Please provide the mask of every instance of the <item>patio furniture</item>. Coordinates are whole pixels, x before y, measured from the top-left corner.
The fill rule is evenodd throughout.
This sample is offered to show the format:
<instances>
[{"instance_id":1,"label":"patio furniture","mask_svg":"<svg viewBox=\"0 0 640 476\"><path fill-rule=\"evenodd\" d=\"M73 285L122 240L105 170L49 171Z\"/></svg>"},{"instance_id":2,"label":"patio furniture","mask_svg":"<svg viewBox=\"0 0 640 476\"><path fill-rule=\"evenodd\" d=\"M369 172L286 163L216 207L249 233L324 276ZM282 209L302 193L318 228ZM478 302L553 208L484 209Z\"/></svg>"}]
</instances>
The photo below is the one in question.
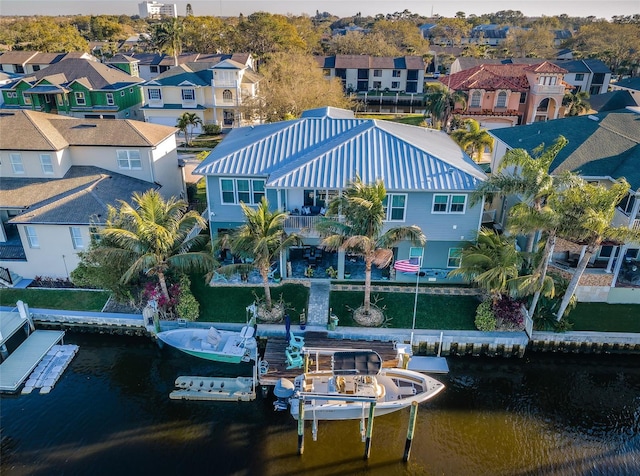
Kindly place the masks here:
<instances>
[{"instance_id":1,"label":"patio furniture","mask_svg":"<svg viewBox=\"0 0 640 476\"><path fill-rule=\"evenodd\" d=\"M295 352L300 353L305 344L304 342L304 338L300 336L297 336L290 332L289 337L290 335L289 342L289 346L286 348L292 352Z\"/></svg>"},{"instance_id":2,"label":"patio furniture","mask_svg":"<svg viewBox=\"0 0 640 476\"><path fill-rule=\"evenodd\" d=\"M228 282L228 278L223 274L216 271L214 271L213 283L214 282L219 282L217 281L224 282Z\"/></svg>"},{"instance_id":3,"label":"patio furniture","mask_svg":"<svg viewBox=\"0 0 640 476\"><path fill-rule=\"evenodd\" d=\"M287 365L286 369L289 370L289 369L302 368L304 361L303 357L301 356L299 352L291 351L289 349L285 349L285 353L287 361Z\"/></svg>"}]
</instances>

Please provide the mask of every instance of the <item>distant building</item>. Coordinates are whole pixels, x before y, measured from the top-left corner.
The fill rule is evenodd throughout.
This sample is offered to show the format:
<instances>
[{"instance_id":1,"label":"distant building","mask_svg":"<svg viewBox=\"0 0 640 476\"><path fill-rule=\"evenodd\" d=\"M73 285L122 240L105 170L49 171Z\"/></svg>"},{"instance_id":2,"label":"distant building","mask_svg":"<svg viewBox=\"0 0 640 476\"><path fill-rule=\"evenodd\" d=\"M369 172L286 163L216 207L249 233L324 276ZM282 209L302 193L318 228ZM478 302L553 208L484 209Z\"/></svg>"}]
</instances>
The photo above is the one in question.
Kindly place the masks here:
<instances>
[{"instance_id":1,"label":"distant building","mask_svg":"<svg viewBox=\"0 0 640 476\"><path fill-rule=\"evenodd\" d=\"M177 4L164 4L153 1L151 2L143 2L139 4L139 12L141 18L155 18L168 17L177 18Z\"/></svg>"}]
</instances>

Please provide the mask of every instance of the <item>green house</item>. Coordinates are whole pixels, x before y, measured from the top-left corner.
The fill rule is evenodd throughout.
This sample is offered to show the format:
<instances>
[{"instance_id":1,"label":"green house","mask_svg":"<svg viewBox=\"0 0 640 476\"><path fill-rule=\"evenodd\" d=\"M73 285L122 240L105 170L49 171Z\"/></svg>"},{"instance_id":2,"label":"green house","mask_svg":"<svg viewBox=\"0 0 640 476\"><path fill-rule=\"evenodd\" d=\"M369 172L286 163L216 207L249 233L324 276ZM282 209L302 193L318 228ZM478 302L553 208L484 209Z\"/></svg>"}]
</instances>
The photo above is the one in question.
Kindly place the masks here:
<instances>
[{"instance_id":1,"label":"green house","mask_svg":"<svg viewBox=\"0 0 640 476\"><path fill-rule=\"evenodd\" d=\"M115 67L111 67L95 61L74 58L64 60L52 65L45 69L24 77L0 87L3 96L5 109L27 109L81 118L103 118L107 119L126 118L144 120L140 110L143 100L141 83L145 82L138 77L132 76Z\"/></svg>"}]
</instances>

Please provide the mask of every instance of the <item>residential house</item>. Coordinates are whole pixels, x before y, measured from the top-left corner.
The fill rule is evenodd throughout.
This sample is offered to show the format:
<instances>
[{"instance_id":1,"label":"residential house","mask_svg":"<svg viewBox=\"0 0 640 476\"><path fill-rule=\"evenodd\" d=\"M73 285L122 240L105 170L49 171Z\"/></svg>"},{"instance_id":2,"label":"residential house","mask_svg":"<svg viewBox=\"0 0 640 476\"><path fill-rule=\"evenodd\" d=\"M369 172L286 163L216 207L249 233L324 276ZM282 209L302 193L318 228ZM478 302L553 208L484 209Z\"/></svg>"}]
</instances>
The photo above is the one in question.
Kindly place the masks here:
<instances>
[{"instance_id":1,"label":"residential house","mask_svg":"<svg viewBox=\"0 0 640 476\"><path fill-rule=\"evenodd\" d=\"M465 93L468 98L465 104L457 104L454 113L464 118L474 118L486 129L507 127L560 118L562 102L565 93L570 87L563 79L565 70L549 62L545 61L538 64L484 64L440 78L440 83L452 90Z\"/></svg>"},{"instance_id":2,"label":"residential house","mask_svg":"<svg viewBox=\"0 0 640 476\"><path fill-rule=\"evenodd\" d=\"M422 57L414 56L392 57L377 57L366 55L335 55L325 57L319 56L315 58L327 78L337 77L341 79L345 91L349 93L357 93L357 98L367 106L367 111L376 108L380 112L414 112L414 108L423 106L424 76L426 65Z\"/></svg>"},{"instance_id":3,"label":"residential house","mask_svg":"<svg viewBox=\"0 0 640 476\"><path fill-rule=\"evenodd\" d=\"M165 197L184 196L185 190L176 150L176 129L132 120L103 120L81 119L26 110L0 112L0 270L0 276L14 280L18 276L33 278L38 275L65 278L78 264L77 253L88 246L92 227L105 223L107 204L117 205L117 200L129 200L132 193L156 188Z\"/></svg>"},{"instance_id":4,"label":"residential house","mask_svg":"<svg viewBox=\"0 0 640 476\"><path fill-rule=\"evenodd\" d=\"M49 66L45 69L24 77L0 87L3 96L5 109L26 109L81 118L102 118L106 119L127 118L142 118L139 109L142 104L142 79L127 74L120 70L95 61L77 58L63 60Z\"/></svg>"},{"instance_id":5,"label":"residential house","mask_svg":"<svg viewBox=\"0 0 640 476\"><path fill-rule=\"evenodd\" d=\"M65 59L76 58L84 59L92 61L99 61L92 55L82 52L56 53L46 53L35 51L19 51L9 51L5 52L0 55L0 69L6 73L13 73L22 75L35 73L44 69Z\"/></svg>"},{"instance_id":6,"label":"residential house","mask_svg":"<svg viewBox=\"0 0 640 476\"><path fill-rule=\"evenodd\" d=\"M419 225L428 238L423 264L425 270L438 269L445 272L459 266L461 249L467 240L474 240L482 220L482 204L470 205L469 196L487 176L444 132L387 121L355 118L354 112L328 107L303 112L300 119L234 129L208 156L194 172L206 177L210 229L213 237L242 224L245 220L239 203L255 206L265 196L274 209L287 210L290 214L285 224L286 231L304 234L305 245L318 245L321 239L313 227L321 217L328 202L339 194L357 175L367 184L382 178L387 191L386 227L410 225ZM409 243L402 243L395 251L396 259L407 259L411 251ZM338 253L337 266L340 278L344 275L345 253ZM284 278L288 275L288 255L283 255L279 263ZM413 278L398 276L398 280Z\"/></svg>"},{"instance_id":7,"label":"residential house","mask_svg":"<svg viewBox=\"0 0 640 476\"><path fill-rule=\"evenodd\" d=\"M640 106L640 77L632 77L615 82L610 84L610 91L627 91L632 97L636 105Z\"/></svg>"},{"instance_id":8,"label":"residential house","mask_svg":"<svg viewBox=\"0 0 640 476\"><path fill-rule=\"evenodd\" d=\"M571 85L573 92L587 92L591 95L601 94L607 92L611 76L611 71L601 60L595 59L576 60L566 59L557 59L549 62L567 70L562 80ZM455 73L485 64L539 64L542 60L535 58L513 58L491 59L464 57L459 57L451 64L451 74Z\"/></svg>"},{"instance_id":9,"label":"residential house","mask_svg":"<svg viewBox=\"0 0 640 476\"><path fill-rule=\"evenodd\" d=\"M214 63L201 62L184 64L172 68L147 82L143 86L146 104L142 109L146 122L175 126L179 117L186 112L195 113L204 124L215 124L226 128L240 126L243 121L241 108L245 99L255 97L258 93L259 76L248 66L229 59ZM201 126L196 126L194 132L201 132Z\"/></svg>"},{"instance_id":10,"label":"residential house","mask_svg":"<svg viewBox=\"0 0 640 476\"><path fill-rule=\"evenodd\" d=\"M139 76L147 81L153 79L159 75L167 71L175 66L175 59L172 55L153 53L142 53L132 52L126 57L138 61L138 68ZM197 62L210 64L212 66L224 60L229 59L246 66L255 71L255 64L254 59L250 53L218 54L183 53L178 56L178 64L196 63ZM111 60L107 62L121 68L122 63L116 58L116 61Z\"/></svg>"},{"instance_id":11,"label":"residential house","mask_svg":"<svg viewBox=\"0 0 640 476\"><path fill-rule=\"evenodd\" d=\"M530 153L541 144L550 145L562 134L569 142L559 153L550 168L551 173L558 174L567 171L579 173L585 180L606 185L617 179L624 177L631 185L631 192L617 207L614 224L640 230L640 128L640 108L634 107L590 115L576 116L514 128L500 129L489 131L496 138L491 167L495 171L508 149L522 148ZM631 302L640 303L640 243L603 243L581 279L577 294L579 301ZM556 245L554 265L557 269L570 272L584 251L584 246L560 240ZM500 200L494 206L497 222L504 225L507 210L513 201L513 197L509 200Z\"/></svg>"}]
</instances>

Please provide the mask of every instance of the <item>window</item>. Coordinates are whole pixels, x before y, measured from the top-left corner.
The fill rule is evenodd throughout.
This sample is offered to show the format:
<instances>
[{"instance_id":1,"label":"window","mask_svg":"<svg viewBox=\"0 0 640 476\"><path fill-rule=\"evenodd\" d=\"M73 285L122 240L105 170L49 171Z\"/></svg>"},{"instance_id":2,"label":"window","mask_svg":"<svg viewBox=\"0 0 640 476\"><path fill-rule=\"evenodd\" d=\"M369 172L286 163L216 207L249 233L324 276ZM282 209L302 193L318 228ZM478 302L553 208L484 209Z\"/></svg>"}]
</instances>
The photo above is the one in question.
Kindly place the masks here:
<instances>
[{"instance_id":1,"label":"window","mask_svg":"<svg viewBox=\"0 0 640 476\"><path fill-rule=\"evenodd\" d=\"M242 202L246 204L258 204L265 195L265 181L257 179L220 179L221 189L221 199L223 204L236 204Z\"/></svg>"},{"instance_id":2,"label":"window","mask_svg":"<svg viewBox=\"0 0 640 476\"><path fill-rule=\"evenodd\" d=\"M142 170L140 152L137 150L117 150L117 158L119 169L136 170Z\"/></svg>"},{"instance_id":3,"label":"window","mask_svg":"<svg viewBox=\"0 0 640 476\"><path fill-rule=\"evenodd\" d=\"M82 236L81 231L79 227L71 227L69 228L73 245L74 249L80 249L84 248L84 245Z\"/></svg>"},{"instance_id":4,"label":"window","mask_svg":"<svg viewBox=\"0 0 640 476\"><path fill-rule=\"evenodd\" d=\"M89 231L91 240L96 243L99 243L101 239L100 229L96 226L90 226Z\"/></svg>"},{"instance_id":5,"label":"window","mask_svg":"<svg viewBox=\"0 0 640 476\"><path fill-rule=\"evenodd\" d=\"M374 69L373 74L374 77L381 77L382 75L382 70L380 69Z\"/></svg>"},{"instance_id":6,"label":"window","mask_svg":"<svg viewBox=\"0 0 640 476\"><path fill-rule=\"evenodd\" d=\"M51 155L49 154L40 154L40 158L42 170L44 174L53 174L54 170Z\"/></svg>"},{"instance_id":7,"label":"window","mask_svg":"<svg viewBox=\"0 0 640 476\"><path fill-rule=\"evenodd\" d=\"M223 100L228 101L232 101L233 99L233 95L231 91L227 89L222 92Z\"/></svg>"},{"instance_id":8,"label":"window","mask_svg":"<svg viewBox=\"0 0 640 476\"><path fill-rule=\"evenodd\" d=\"M21 65L19 65L15 64L14 67L15 72L18 73L22 74L25 73L24 67Z\"/></svg>"},{"instance_id":9,"label":"window","mask_svg":"<svg viewBox=\"0 0 640 476\"><path fill-rule=\"evenodd\" d=\"M11 154L10 155L10 159L14 175L15 174L24 174L25 172L20 153L13 153Z\"/></svg>"},{"instance_id":10,"label":"window","mask_svg":"<svg viewBox=\"0 0 640 476\"><path fill-rule=\"evenodd\" d=\"M381 81L373 81L373 88L376 89L380 89L381 87Z\"/></svg>"},{"instance_id":11,"label":"window","mask_svg":"<svg viewBox=\"0 0 640 476\"><path fill-rule=\"evenodd\" d=\"M399 70L393 70L392 73L392 77L397 78L401 77L401 71Z\"/></svg>"},{"instance_id":12,"label":"window","mask_svg":"<svg viewBox=\"0 0 640 476\"><path fill-rule=\"evenodd\" d=\"M120 96L123 97L125 96L125 92L123 89L120 93Z\"/></svg>"},{"instance_id":13,"label":"window","mask_svg":"<svg viewBox=\"0 0 640 476\"><path fill-rule=\"evenodd\" d=\"M77 104L80 105L85 105L86 103L85 96L84 92L75 92L75 99Z\"/></svg>"},{"instance_id":14,"label":"window","mask_svg":"<svg viewBox=\"0 0 640 476\"><path fill-rule=\"evenodd\" d=\"M396 81L395 81L391 83L391 89L399 89L400 87L400 82Z\"/></svg>"},{"instance_id":15,"label":"window","mask_svg":"<svg viewBox=\"0 0 640 476\"><path fill-rule=\"evenodd\" d=\"M422 263L424 248L420 247L411 247L409 251L409 259L412 264L416 264L421 265Z\"/></svg>"},{"instance_id":16,"label":"window","mask_svg":"<svg viewBox=\"0 0 640 476\"><path fill-rule=\"evenodd\" d=\"M32 103L31 96L31 95L24 92L22 94L24 103L25 105L29 105Z\"/></svg>"},{"instance_id":17,"label":"window","mask_svg":"<svg viewBox=\"0 0 640 476\"><path fill-rule=\"evenodd\" d=\"M385 206L386 218L387 221L405 221L405 207L407 199L407 194L387 194L383 203L384 208Z\"/></svg>"},{"instance_id":18,"label":"window","mask_svg":"<svg viewBox=\"0 0 640 476\"><path fill-rule=\"evenodd\" d=\"M507 93L504 91L500 91L497 96L497 98L496 107L501 108L506 108L507 102Z\"/></svg>"},{"instance_id":19,"label":"window","mask_svg":"<svg viewBox=\"0 0 640 476\"><path fill-rule=\"evenodd\" d=\"M160 101L162 98L161 94L161 90L158 88L149 88L147 91L148 96L149 100L154 101Z\"/></svg>"},{"instance_id":20,"label":"window","mask_svg":"<svg viewBox=\"0 0 640 476\"><path fill-rule=\"evenodd\" d=\"M25 226L25 231L28 243L31 249L32 248L39 248L39 241L36 232L35 228L31 226Z\"/></svg>"},{"instance_id":21,"label":"window","mask_svg":"<svg viewBox=\"0 0 640 476\"><path fill-rule=\"evenodd\" d=\"M107 105L114 105L115 103L113 93L106 93L106 97Z\"/></svg>"},{"instance_id":22,"label":"window","mask_svg":"<svg viewBox=\"0 0 640 476\"><path fill-rule=\"evenodd\" d=\"M195 90L193 89L182 89L182 100L185 101L195 101Z\"/></svg>"},{"instance_id":23,"label":"window","mask_svg":"<svg viewBox=\"0 0 640 476\"><path fill-rule=\"evenodd\" d=\"M466 204L466 195L451 195L435 194L433 204L432 213L464 213Z\"/></svg>"},{"instance_id":24,"label":"window","mask_svg":"<svg viewBox=\"0 0 640 476\"><path fill-rule=\"evenodd\" d=\"M357 75L358 79L368 79L369 75L369 70L367 69L358 69Z\"/></svg>"},{"instance_id":25,"label":"window","mask_svg":"<svg viewBox=\"0 0 640 476\"><path fill-rule=\"evenodd\" d=\"M462 248L449 248L448 253L447 268L458 268L461 266L461 262L462 256L461 257Z\"/></svg>"},{"instance_id":26,"label":"window","mask_svg":"<svg viewBox=\"0 0 640 476\"><path fill-rule=\"evenodd\" d=\"M35 72L40 71L41 68L40 65L33 65L33 71Z\"/></svg>"},{"instance_id":27,"label":"window","mask_svg":"<svg viewBox=\"0 0 640 476\"><path fill-rule=\"evenodd\" d=\"M480 107L482 94L481 91L474 91L471 96L471 98L470 107L475 108Z\"/></svg>"},{"instance_id":28,"label":"window","mask_svg":"<svg viewBox=\"0 0 640 476\"><path fill-rule=\"evenodd\" d=\"M331 69L329 68L323 68L323 75L326 76L330 76L331 74Z\"/></svg>"},{"instance_id":29,"label":"window","mask_svg":"<svg viewBox=\"0 0 640 476\"><path fill-rule=\"evenodd\" d=\"M417 81L419 78L419 70L408 70L407 73L407 79L410 80Z\"/></svg>"},{"instance_id":30,"label":"window","mask_svg":"<svg viewBox=\"0 0 640 476\"><path fill-rule=\"evenodd\" d=\"M159 72L158 71L158 67L156 66L150 66L150 72L155 73Z\"/></svg>"},{"instance_id":31,"label":"window","mask_svg":"<svg viewBox=\"0 0 640 476\"><path fill-rule=\"evenodd\" d=\"M582 73L576 73L575 76L575 80L578 81L583 81L584 79L584 74Z\"/></svg>"},{"instance_id":32,"label":"window","mask_svg":"<svg viewBox=\"0 0 640 476\"><path fill-rule=\"evenodd\" d=\"M522 92L520 96L520 104L524 104L526 103L526 99L527 97L526 92Z\"/></svg>"}]
</instances>

